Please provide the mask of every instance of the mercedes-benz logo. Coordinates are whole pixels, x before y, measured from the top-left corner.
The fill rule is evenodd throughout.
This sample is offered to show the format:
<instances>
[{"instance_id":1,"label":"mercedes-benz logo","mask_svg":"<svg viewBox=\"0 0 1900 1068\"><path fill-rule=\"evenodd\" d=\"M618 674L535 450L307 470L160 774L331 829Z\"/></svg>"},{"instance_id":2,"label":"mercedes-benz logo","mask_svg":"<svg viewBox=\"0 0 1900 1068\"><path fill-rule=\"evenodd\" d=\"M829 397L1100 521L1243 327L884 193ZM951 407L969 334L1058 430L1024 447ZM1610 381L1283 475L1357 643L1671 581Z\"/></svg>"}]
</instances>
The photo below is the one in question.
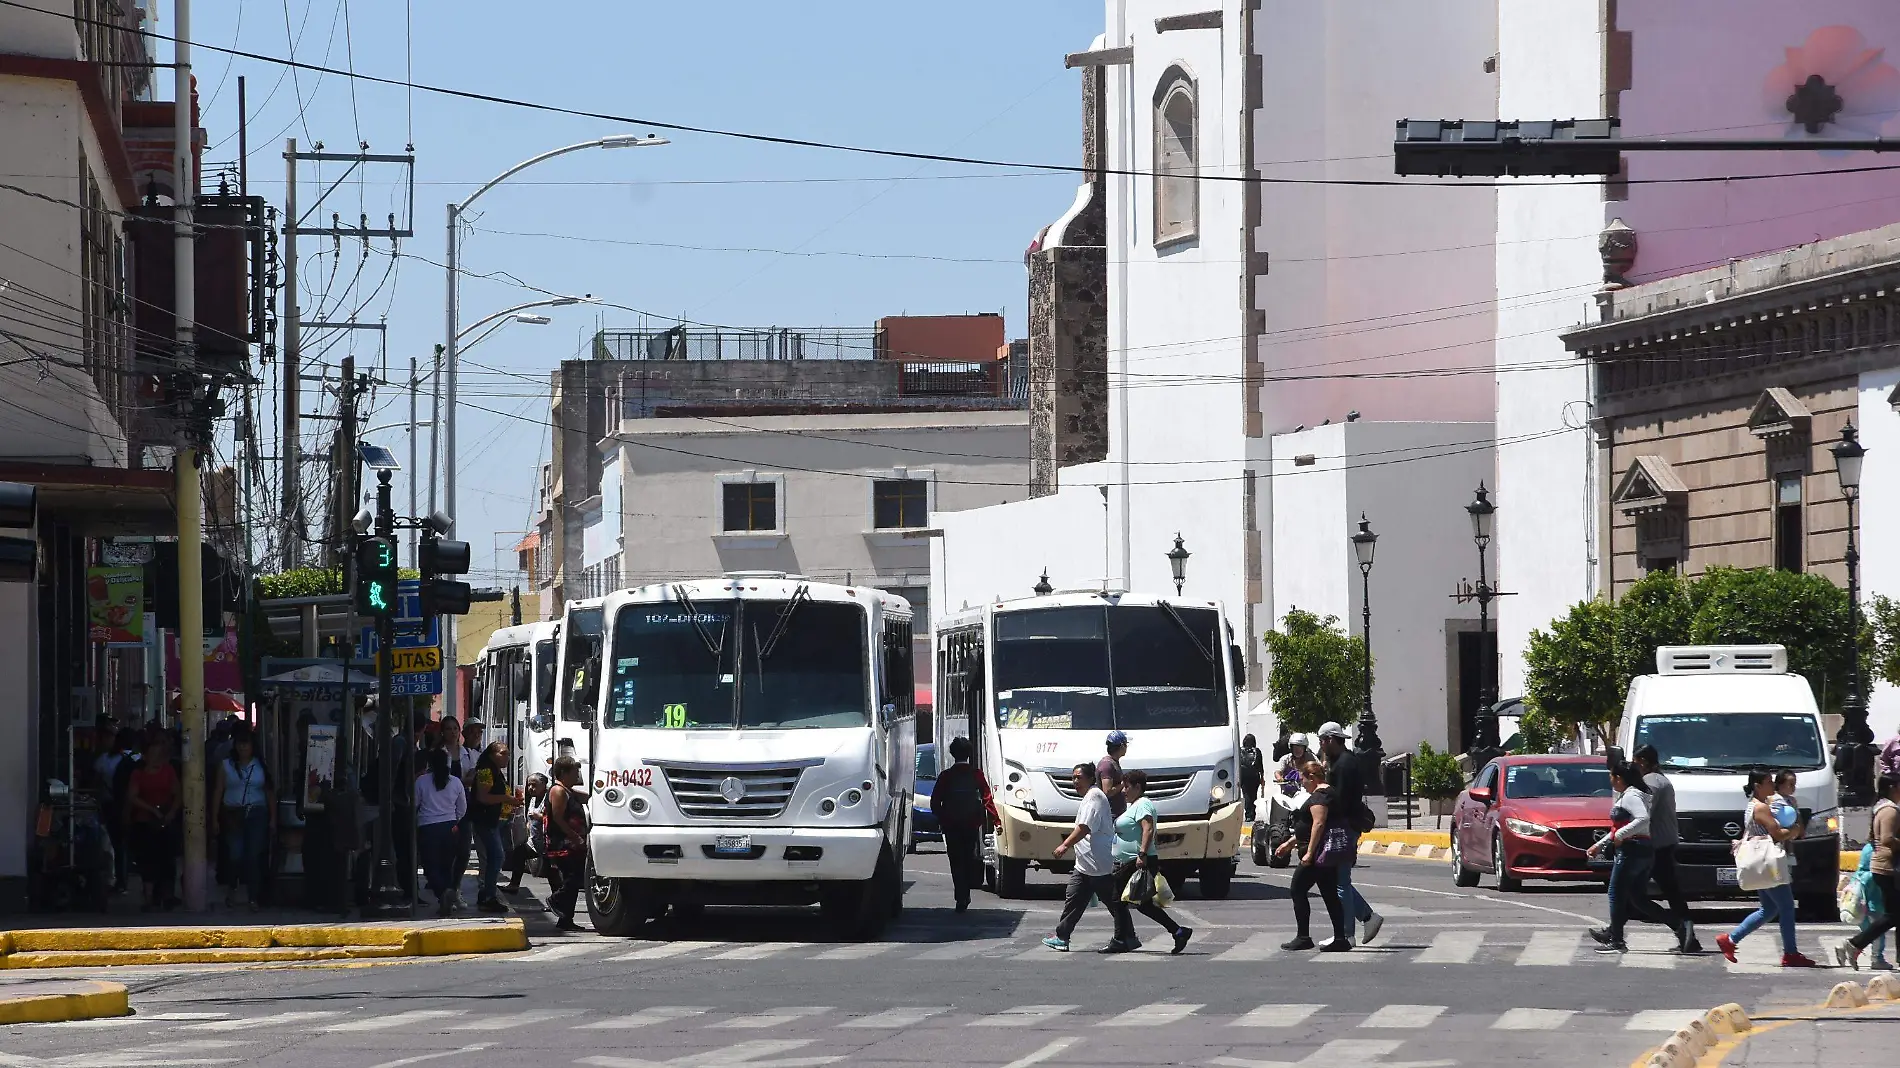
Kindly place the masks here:
<instances>
[{"instance_id":1,"label":"mercedes-benz logo","mask_svg":"<svg viewBox=\"0 0 1900 1068\"><path fill-rule=\"evenodd\" d=\"M1733 839L1737 839L1741 838L1743 827L1738 823L1732 821L1725 824L1723 829L1728 838Z\"/></svg>"},{"instance_id":2,"label":"mercedes-benz logo","mask_svg":"<svg viewBox=\"0 0 1900 1068\"><path fill-rule=\"evenodd\" d=\"M735 776L728 776L720 783L719 790L721 797L730 804L738 804L746 795L746 788L744 782ZM1739 834L1739 827L1735 833Z\"/></svg>"}]
</instances>

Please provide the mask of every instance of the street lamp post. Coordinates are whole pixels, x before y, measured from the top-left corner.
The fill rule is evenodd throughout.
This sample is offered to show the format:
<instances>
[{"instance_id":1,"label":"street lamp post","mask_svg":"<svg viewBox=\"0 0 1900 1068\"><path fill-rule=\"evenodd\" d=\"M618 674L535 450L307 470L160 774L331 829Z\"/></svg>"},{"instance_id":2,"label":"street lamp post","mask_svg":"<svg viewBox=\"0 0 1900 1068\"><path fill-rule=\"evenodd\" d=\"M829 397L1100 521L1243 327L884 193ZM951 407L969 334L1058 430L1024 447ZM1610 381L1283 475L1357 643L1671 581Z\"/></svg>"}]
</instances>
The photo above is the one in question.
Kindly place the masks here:
<instances>
[{"instance_id":1,"label":"street lamp post","mask_svg":"<svg viewBox=\"0 0 1900 1068\"><path fill-rule=\"evenodd\" d=\"M1369 587L1369 576L1372 569L1378 536L1371 528L1363 512L1357 531L1351 538L1355 558L1362 576L1362 708L1357 730L1356 744L1359 752L1369 755L1374 767L1382 765L1384 758L1383 746L1378 734L1372 694L1371 611Z\"/></svg>"},{"instance_id":2,"label":"street lamp post","mask_svg":"<svg viewBox=\"0 0 1900 1068\"><path fill-rule=\"evenodd\" d=\"M1489 605L1497 594L1487 579L1487 550L1492 537L1496 508L1482 482L1472 502L1465 507L1472 524L1473 538L1478 550L1478 577L1474 597L1480 606L1480 631L1479 706L1476 719L1477 738L1470 754L1476 767L1481 767L1500 754L1494 692L1495 666L1490 637Z\"/></svg>"},{"instance_id":3,"label":"street lamp post","mask_svg":"<svg viewBox=\"0 0 1900 1068\"><path fill-rule=\"evenodd\" d=\"M1037 583L1032 588L1033 593L1038 596L1049 596L1055 591L1050 581L1045 567Z\"/></svg>"},{"instance_id":4,"label":"street lamp post","mask_svg":"<svg viewBox=\"0 0 1900 1068\"><path fill-rule=\"evenodd\" d=\"M1177 592L1178 597L1184 589L1186 563L1191 554L1185 548L1182 536L1177 532L1173 547L1166 555L1169 560L1173 579Z\"/></svg>"},{"instance_id":5,"label":"street lamp post","mask_svg":"<svg viewBox=\"0 0 1900 1068\"><path fill-rule=\"evenodd\" d=\"M445 342L444 387L447 396L446 409L443 415L443 507L451 520L456 519L456 414L458 377L459 303L458 224L461 217L474 202L491 189L523 170L556 157L582 150L656 146L670 143L664 138L622 134L583 142L558 148L530 158L506 170L459 202L447 205ZM451 616L444 629L444 661L453 673L455 662L455 619ZM444 715L459 718L459 687L447 685L444 696Z\"/></svg>"},{"instance_id":6,"label":"street lamp post","mask_svg":"<svg viewBox=\"0 0 1900 1068\"><path fill-rule=\"evenodd\" d=\"M1850 421L1844 426L1840 439L1830 450L1836 461L1837 475L1847 506L1847 539L1845 553L1850 604L1850 666L1847 691L1842 702L1843 723L1836 735L1835 768L1842 806L1863 807L1875 800L1872 779L1874 735L1868 724L1860 662L1861 615L1858 600L1858 576L1859 558L1856 511L1865 447L1859 443L1856 429Z\"/></svg>"}]
</instances>

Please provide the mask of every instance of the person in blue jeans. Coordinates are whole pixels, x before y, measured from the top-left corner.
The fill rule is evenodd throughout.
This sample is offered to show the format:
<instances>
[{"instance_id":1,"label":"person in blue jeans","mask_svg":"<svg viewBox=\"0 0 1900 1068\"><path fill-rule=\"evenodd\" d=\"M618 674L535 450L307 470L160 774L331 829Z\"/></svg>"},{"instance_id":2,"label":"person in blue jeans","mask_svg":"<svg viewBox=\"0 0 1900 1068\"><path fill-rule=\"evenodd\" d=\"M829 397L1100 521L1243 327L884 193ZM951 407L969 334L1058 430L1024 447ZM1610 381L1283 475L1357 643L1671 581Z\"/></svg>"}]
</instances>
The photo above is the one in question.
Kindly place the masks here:
<instances>
[{"instance_id":1,"label":"person in blue jeans","mask_svg":"<svg viewBox=\"0 0 1900 1068\"><path fill-rule=\"evenodd\" d=\"M1346 730L1338 722L1326 722L1317 731L1320 749L1329 767L1329 778L1334 794L1334 802L1348 822L1365 808L1365 772L1361 765L1362 757L1348 748ZM1344 865L1338 870L1338 887L1341 903L1362 927L1359 944L1370 944L1382 928L1383 920L1351 883L1351 865ZM1356 854L1359 835L1354 833L1352 846Z\"/></svg>"},{"instance_id":2,"label":"person in blue jeans","mask_svg":"<svg viewBox=\"0 0 1900 1068\"><path fill-rule=\"evenodd\" d=\"M1621 953L1629 951L1623 935L1628 920L1647 900L1644 894L1648 884L1654 861L1649 798L1642 779L1629 764L1616 764L1610 770L1614 799L1611 811L1612 833L1591 846L1585 855L1593 857L1614 845L1615 856L1607 888L1610 917L1609 926L1589 931L1602 953Z\"/></svg>"},{"instance_id":3,"label":"person in blue jeans","mask_svg":"<svg viewBox=\"0 0 1900 1068\"><path fill-rule=\"evenodd\" d=\"M1759 891L1760 906L1729 933L1718 936L1716 944L1728 961L1737 962L1737 945L1769 919L1778 919L1782 941L1781 967L1816 968L1816 962L1801 953L1798 946L1791 865L1782 865L1782 881ZM1806 829L1800 822L1784 827L1776 816L1772 802L1775 796L1774 774L1766 769L1749 772L1745 788L1749 797L1742 840L1767 837L1781 844L1800 838Z\"/></svg>"},{"instance_id":4,"label":"person in blue jeans","mask_svg":"<svg viewBox=\"0 0 1900 1068\"><path fill-rule=\"evenodd\" d=\"M503 833L514 808L523 798L511 790L508 775L508 745L498 740L488 745L478 757L469 788L468 815L479 860L480 876L477 910L491 913L506 913L512 910L499 900L498 889L501 871L506 861L507 849Z\"/></svg>"},{"instance_id":5,"label":"person in blue jeans","mask_svg":"<svg viewBox=\"0 0 1900 1068\"><path fill-rule=\"evenodd\" d=\"M247 729L233 734L230 754L218 762L213 783L209 830L225 849L226 907L237 907L241 886L253 911L260 909L269 868L270 846L276 823L275 793L266 768L256 756L254 738Z\"/></svg>"}]
</instances>

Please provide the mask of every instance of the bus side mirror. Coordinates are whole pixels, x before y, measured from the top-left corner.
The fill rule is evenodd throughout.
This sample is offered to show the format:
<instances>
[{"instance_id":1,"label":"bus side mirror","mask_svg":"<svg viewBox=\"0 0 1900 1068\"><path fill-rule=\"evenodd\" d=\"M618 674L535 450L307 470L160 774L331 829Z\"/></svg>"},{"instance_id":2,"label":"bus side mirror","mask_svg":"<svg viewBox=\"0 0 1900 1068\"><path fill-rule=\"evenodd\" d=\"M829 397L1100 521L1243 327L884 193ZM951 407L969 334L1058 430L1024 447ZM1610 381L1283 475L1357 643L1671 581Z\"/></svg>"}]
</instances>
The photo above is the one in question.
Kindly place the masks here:
<instances>
[{"instance_id":1,"label":"bus side mirror","mask_svg":"<svg viewBox=\"0 0 1900 1068\"><path fill-rule=\"evenodd\" d=\"M1248 685L1248 675L1246 658L1242 649L1238 644L1231 644L1230 649L1230 659L1233 688L1237 690L1245 690Z\"/></svg>"},{"instance_id":2,"label":"bus side mirror","mask_svg":"<svg viewBox=\"0 0 1900 1068\"><path fill-rule=\"evenodd\" d=\"M546 713L538 713L529 720L529 728L536 733L544 733L550 731L553 726L553 717Z\"/></svg>"},{"instance_id":3,"label":"bus side mirror","mask_svg":"<svg viewBox=\"0 0 1900 1068\"><path fill-rule=\"evenodd\" d=\"M531 700L532 694L532 680L529 667L526 663L517 663L513 668L511 674L512 697L515 702L523 702Z\"/></svg>"}]
</instances>

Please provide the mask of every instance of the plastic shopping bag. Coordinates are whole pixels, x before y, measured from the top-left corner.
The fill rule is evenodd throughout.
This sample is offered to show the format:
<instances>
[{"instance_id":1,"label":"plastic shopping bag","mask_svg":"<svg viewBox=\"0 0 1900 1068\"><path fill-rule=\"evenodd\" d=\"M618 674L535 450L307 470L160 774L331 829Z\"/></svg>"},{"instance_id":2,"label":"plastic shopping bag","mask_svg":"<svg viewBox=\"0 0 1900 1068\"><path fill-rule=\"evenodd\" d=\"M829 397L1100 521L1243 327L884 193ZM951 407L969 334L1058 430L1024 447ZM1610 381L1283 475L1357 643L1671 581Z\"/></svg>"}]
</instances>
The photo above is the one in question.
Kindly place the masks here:
<instances>
[{"instance_id":1,"label":"plastic shopping bag","mask_svg":"<svg viewBox=\"0 0 1900 1068\"><path fill-rule=\"evenodd\" d=\"M1854 872L1845 875L1839 898L1839 915L1842 923L1859 925L1865 922L1869 914L1869 905L1866 893L1867 889L1862 873Z\"/></svg>"},{"instance_id":2,"label":"plastic shopping bag","mask_svg":"<svg viewBox=\"0 0 1900 1068\"><path fill-rule=\"evenodd\" d=\"M1783 846L1764 836L1743 839L1735 843L1734 850L1737 867L1739 887L1746 891L1758 891L1788 882L1786 853Z\"/></svg>"},{"instance_id":3,"label":"plastic shopping bag","mask_svg":"<svg viewBox=\"0 0 1900 1068\"><path fill-rule=\"evenodd\" d=\"M1145 868L1137 871L1124 888L1122 895L1122 902L1138 906L1148 902L1155 897L1155 885L1158 875Z\"/></svg>"},{"instance_id":4,"label":"plastic shopping bag","mask_svg":"<svg viewBox=\"0 0 1900 1068\"><path fill-rule=\"evenodd\" d=\"M1153 901L1158 907L1166 908L1174 902L1175 895L1164 875L1157 873L1153 875Z\"/></svg>"}]
</instances>

